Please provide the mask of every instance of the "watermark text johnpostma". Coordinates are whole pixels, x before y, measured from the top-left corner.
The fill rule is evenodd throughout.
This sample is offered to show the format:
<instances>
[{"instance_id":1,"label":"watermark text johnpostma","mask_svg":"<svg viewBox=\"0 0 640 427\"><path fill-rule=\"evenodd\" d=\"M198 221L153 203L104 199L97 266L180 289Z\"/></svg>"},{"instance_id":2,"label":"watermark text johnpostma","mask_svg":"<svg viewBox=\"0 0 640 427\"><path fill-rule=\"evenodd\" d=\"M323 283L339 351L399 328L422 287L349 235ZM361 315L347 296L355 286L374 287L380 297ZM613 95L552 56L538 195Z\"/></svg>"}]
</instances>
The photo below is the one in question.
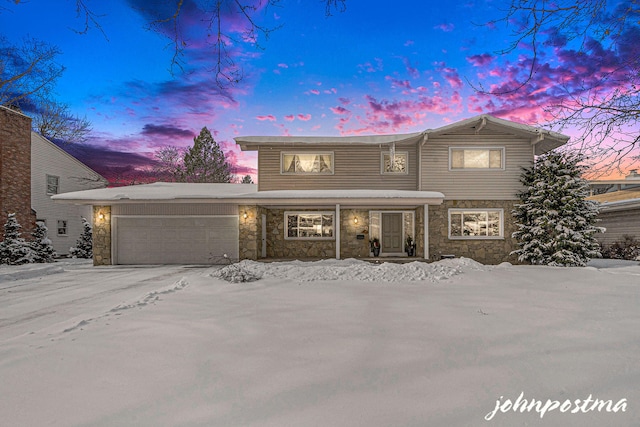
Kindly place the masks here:
<instances>
[{"instance_id":1,"label":"watermark text johnpostma","mask_svg":"<svg viewBox=\"0 0 640 427\"><path fill-rule=\"evenodd\" d=\"M569 412L570 414L593 412L594 411L603 412L626 412L628 399L624 398L617 401L594 398L591 394L585 399L567 399L563 401L547 399L548 400L524 399L524 392L522 392L514 402L510 399L503 400L505 396L500 396L500 399L496 400L495 408L485 415L485 420L490 421L499 412L506 413L510 411L523 413L526 412L537 412L542 419L548 412L558 410L563 413Z\"/></svg>"}]
</instances>

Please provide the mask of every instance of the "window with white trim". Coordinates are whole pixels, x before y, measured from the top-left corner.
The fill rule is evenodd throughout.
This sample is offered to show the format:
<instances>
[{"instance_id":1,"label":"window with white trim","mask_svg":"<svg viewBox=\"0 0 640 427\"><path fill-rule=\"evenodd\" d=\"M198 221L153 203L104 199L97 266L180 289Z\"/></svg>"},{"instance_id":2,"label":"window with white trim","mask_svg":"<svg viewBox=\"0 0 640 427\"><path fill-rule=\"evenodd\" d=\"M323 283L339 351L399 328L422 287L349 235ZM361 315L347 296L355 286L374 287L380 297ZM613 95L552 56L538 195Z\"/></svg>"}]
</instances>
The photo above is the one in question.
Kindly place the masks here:
<instances>
[{"instance_id":1,"label":"window with white trim","mask_svg":"<svg viewBox=\"0 0 640 427\"><path fill-rule=\"evenodd\" d=\"M384 174L408 174L408 152L395 152L392 159L391 152L382 152L381 155L381 172Z\"/></svg>"},{"instance_id":2,"label":"window with white trim","mask_svg":"<svg viewBox=\"0 0 640 427\"><path fill-rule=\"evenodd\" d=\"M334 169L333 152L312 153L292 153L284 152L281 156L281 174L333 174Z\"/></svg>"},{"instance_id":3,"label":"window with white trim","mask_svg":"<svg viewBox=\"0 0 640 427\"><path fill-rule=\"evenodd\" d=\"M473 170L484 169L495 170L504 169L504 147L485 147L481 148L463 147L451 147L449 151L449 166L451 170L462 170L469 169Z\"/></svg>"},{"instance_id":4,"label":"window with white trim","mask_svg":"<svg viewBox=\"0 0 640 427\"><path fill-rule=\"evenodd\" d=\"M46 175L47 194L50 195L58 194L59 190L59 178L58 176Z\"/></svg>"},{"instance_id":5,"label":"window with white trim","mask_svg":"<svg viewBox=\"0 0 640 427\"><path fill-rule=\"evenodd\" d=\"M68 234L67 221L65 220L57 220L57 235L63 236Z\"/></svg>"},{"instance_id":6,"label":"window with white trim","mask_svg":"<svg viewBox=\"0 0 640 427\"><path fill-rule=\"evenodd\" d=\"M449 239L464 239L503 238L503 209L449 209Z\"/></svg>"},{"instance_id":7,"label":"window with white trim","mask_svg":"<svg viewBox=\"0 0 640 427\"><path fill-rule=\"evenodd\" d=\"M285 212L285 239L321 239L330 240L334 238L334 217L335 213L330 211L326 212L307 212Z\"/></svg>"}]
</instances>

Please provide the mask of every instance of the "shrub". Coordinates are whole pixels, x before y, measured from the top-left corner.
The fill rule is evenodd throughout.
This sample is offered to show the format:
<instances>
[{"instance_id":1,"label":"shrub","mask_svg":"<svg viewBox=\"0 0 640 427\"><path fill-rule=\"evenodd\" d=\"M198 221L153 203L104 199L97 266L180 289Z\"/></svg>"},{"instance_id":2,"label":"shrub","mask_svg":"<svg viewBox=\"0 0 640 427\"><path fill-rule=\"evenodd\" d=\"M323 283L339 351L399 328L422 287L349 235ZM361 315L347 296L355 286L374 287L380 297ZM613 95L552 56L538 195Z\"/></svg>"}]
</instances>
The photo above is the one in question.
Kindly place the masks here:
<instances>
[{"instance_id":1,"label":"shrub","mask_svg":"<svg viewBox=\"0 0 640 427\"><path fill-rule=\"evenodd\" d=\"M622 239L604 248L602 254L604 258L632 260L637 260L640 256L640 241L636 240L634 236L628 235L623 235Z\"/></svg>"}]
</instances>

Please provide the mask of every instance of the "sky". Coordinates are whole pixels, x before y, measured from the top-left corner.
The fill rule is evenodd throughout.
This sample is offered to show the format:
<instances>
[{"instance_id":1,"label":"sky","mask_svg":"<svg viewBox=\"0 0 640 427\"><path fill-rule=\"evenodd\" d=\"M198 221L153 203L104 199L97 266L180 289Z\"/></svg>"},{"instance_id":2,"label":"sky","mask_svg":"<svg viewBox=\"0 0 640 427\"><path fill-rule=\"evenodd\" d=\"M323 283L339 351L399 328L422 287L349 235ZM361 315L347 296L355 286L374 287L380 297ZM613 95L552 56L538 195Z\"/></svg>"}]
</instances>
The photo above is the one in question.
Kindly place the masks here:
<instances>
[{"instance_id":1,"label":"sky","mask_svg":"<svg viewBox=\"0 0 640 427\"><path fill-rule=\"evenodd\" d=\"M142 179L158 148L169 145L184 147L193 145L193 139L205 125L209 128L240 176L256 174L256 153L240 151L232 138L253 135L344 135L406 133L434 128L483 113L542 127L551 118L543 109L564 95L558 84L577 86L615 64L623 53L611 51L604 46L590 46L586 55L578 53L568 40L550 33L548 50L541 53L541 66L528 89L500 97L478 93L475 88L513 88L526 72L532 51L524 44L506 57L498 53L510 45L517 23L489 24L504 15L505 0L429 1L403 1L396 6L380 0L346 0L346 10L335 10L327 17L323 1L282 0L277 6L260 7L251 15L256 25L274 30L254 37L241 33L246 24L237 11L223 10L223 27L233 39L227 39L227 51L243 75L238 84L221 86L216 83L216 56L206 38L208 30L196 0L185 0L179 26L186 38L179 68L171 65L174 52L162 26L157 33L148 29L149 16L170 14L162 0L112 0L108 2L85 0L101 28L91 25L83 35L84 15L76 13L76 0L22 0L17 4L10 0L0 10L0 33L14 43L29 35L60 47L59 62L67 68L55 87L57 100L69 104L73 113L91 120L93 131L85 145L66 148L113 182Z\"/></svg>"}]
</instances>

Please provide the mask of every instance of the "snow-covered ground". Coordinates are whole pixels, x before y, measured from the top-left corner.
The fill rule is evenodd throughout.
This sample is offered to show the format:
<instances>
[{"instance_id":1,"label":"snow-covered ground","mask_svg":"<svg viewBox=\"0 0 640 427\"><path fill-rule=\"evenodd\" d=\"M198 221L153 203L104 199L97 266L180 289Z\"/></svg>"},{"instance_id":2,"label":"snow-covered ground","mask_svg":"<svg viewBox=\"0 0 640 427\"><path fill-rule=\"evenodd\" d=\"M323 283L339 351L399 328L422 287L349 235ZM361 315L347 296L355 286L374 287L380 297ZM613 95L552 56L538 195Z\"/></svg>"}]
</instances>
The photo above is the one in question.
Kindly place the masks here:
<instances>
[{"instance_id":1,"label":"snow-covered ground","mask_svg":"<svg viewBox=\"0 0 640 427\"><path fill-rule=\"evenodd\" d=\"M247 262L232 268L260 280L235 284L219 278L224 269L177 266L95 268L83 260L44 265L0 268L0 425L15 426L192 426L640 426L640 263L597 260L587 268L558 268L504 265L488 267L463 258L431 264L369 264L354 260L263 264ZM612 400L608 407L591 409L594 399ZM528 410L521 399L540 401ZM522 393L518 409L512 405Z\"/></svg>"}]
</instances>

